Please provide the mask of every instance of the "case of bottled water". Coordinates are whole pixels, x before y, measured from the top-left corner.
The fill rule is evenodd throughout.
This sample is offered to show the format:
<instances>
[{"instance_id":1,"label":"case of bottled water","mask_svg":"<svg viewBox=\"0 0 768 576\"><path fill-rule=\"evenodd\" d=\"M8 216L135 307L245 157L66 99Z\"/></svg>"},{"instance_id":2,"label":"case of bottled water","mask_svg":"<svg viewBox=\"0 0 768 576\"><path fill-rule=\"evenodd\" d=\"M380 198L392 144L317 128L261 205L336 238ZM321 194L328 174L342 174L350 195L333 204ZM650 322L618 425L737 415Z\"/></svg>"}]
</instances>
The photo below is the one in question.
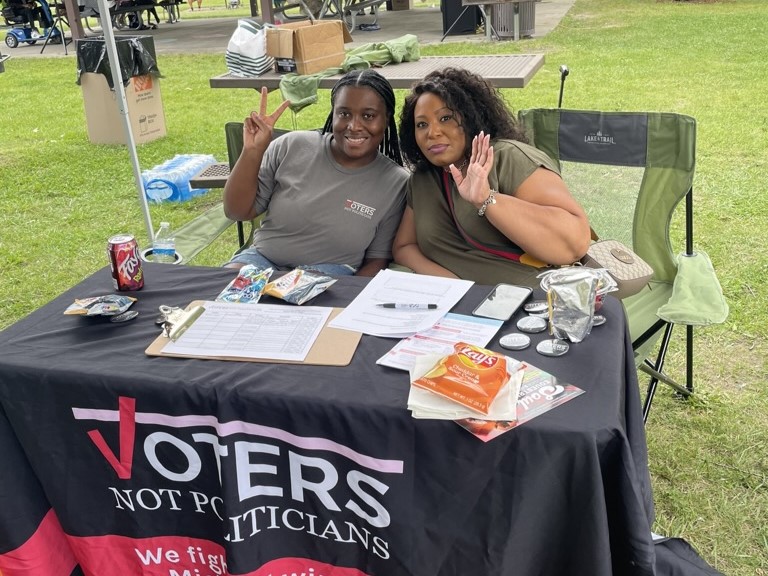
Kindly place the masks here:
<instances>
[{"instance_id":1,"label":"case of bottled water","mask_svg":"<svg viewBox=\"0 0 768 576\"><path fill-rule=\"evenodd\" d=\"M187 201L196 196L206 193L209 189L191 189L188 181L206 167L216 162L214 156L201 154L180 154L169 160L148 170L142 171L142 180L147 198L153 202L180 202Z\"/></svg>"}]
</instances>

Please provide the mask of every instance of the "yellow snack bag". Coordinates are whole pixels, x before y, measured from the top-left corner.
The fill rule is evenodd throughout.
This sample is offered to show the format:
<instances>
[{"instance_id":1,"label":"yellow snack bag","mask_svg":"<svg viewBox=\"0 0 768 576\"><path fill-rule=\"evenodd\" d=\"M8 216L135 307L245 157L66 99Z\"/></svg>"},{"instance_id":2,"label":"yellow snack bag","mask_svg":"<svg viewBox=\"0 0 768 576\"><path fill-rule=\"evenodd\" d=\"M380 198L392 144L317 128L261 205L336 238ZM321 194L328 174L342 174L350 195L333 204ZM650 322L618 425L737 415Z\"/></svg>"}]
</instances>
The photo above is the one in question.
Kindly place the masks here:
<instances>
[{"instance_id":1,"label":"yellow snack bag","mask_svg":"<svg viewBox=\"0 0 768 576\"><path fill-rule=\"evenodd\" d=\"M287 273L278 279L268 283L264 289L264 294L279 298L291 303L300 305L313 298L325 290L337 281L334 278L312 271L297 268Z\"/></svg>"}]
</instances>

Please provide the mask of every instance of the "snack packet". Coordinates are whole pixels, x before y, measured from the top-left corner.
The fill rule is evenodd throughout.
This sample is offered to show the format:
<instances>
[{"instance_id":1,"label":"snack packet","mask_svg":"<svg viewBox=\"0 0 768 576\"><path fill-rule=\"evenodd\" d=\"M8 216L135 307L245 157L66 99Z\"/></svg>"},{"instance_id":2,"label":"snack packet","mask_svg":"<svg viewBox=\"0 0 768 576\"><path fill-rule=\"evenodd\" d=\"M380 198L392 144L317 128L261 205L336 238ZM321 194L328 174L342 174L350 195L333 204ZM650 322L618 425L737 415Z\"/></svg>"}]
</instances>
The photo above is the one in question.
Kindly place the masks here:
<instances>
[{"instance_id":1,"label":"snack packet","mask_svg":"<svg viewBox=\"0 0 768 576\"><path fill-rule=\"evenodd\" d=\"M262 269L253 265L246 265L241 268L237 277L231 281L223 291L216 297L215 301L223 302L256 303L259 301L265 286L273 271L272 268Z\"/></svg>"},{"instance_id":2,"label":"snack packet","mask_svg":"<svg viewBox=\"0 0 768 576\"><path fill-rule=\"evenodd\" d=\"M297 268L287 273L280 278L267 284L264 289L264 293L284 300L290 303L301 305L324 291L334 283L336 279L314 271Z\"/></svg>"},{"instance_id":3,"label":"snack packet","mask_svg":"<svg viewBox=\"0 0 768 576\"><path fill-rule=\"evenodd\" d=\"M444 357L426 374L411 383L415 386L426 389L483 414L487 415L493 401L509 377L506 364L506 356L492 351L462 342L454 344L454 353Z\"/></svg>"},{"instance_id":4,"label":"snack packet","mask_svg":"<svg viewBox=\"0 0 768 576\"><path fill-rule=\"evenodd\" d=\"M546 278L547 299L549 304L551 333L558 338L566 338L575 343L581 342L590 333L601 281L604 270L581 267L572 267L558 270ZM542 288L546 282L542 280Z\"/></svg>"},{"instance_id":5,"label":"snack packet","mask_svg":"<svg viewBox=\"0 0 768 576\"><path fill-rule=\"evenodd\" d=\"M113 316L121 313L127 310L137 300L135 298L123 295L117 295L112 294L102 296L78 299L64 310L64 315L78 315L95 316L99 315L108 316Z\"/></svg>"},{"instance_id":6,"label":"snack packet","mask_svg":"<svg viewBox=\"0 0 768 576\"><path fill-rule=\"evenodd\" d=\"M597 278L597 283L595 301L595 311L599 311L601 307L605 295L618 290L616 282L607 270L590 268L579 265L551 269L541 273L536 277L540 278L540 286L545 292L549 292L551 284L566 281L573 275L581 275L586 271Z\"/></svg>"}]
</instances>

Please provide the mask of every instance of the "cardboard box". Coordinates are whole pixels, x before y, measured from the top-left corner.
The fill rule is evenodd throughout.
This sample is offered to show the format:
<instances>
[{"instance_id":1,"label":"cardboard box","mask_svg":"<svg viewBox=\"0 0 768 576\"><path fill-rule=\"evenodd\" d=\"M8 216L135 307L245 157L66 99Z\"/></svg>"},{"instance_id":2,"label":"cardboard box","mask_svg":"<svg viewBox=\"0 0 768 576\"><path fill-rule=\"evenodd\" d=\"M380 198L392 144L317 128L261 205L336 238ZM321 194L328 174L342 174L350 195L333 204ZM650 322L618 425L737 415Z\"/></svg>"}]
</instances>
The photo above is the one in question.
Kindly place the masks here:
<instances>
[{"instance_id":1,"label":"cardboard box","mask_svg":"<svg viewBox=\"0 0 768 576\"><path fill-rule=\"evenodd\" d=\"M409 10L413 9L413 0L388 0L386 4L388 11L396 11Z\"/></svg>"},{"instance_id":2,"label":"cardboard box","mask_svg":"<svg viewBox=\"0 0 768 576\"><path fill-rule=\"evenodd\" d=\"M339 20L332 21L305 21L290 23L267 29L267 54L276 59L276 71L281 72L295 72L302 75L320 72L328 68L340 66L345 57L344 44L353 40L343 22Z\"/></svg>"},{"instance_id":3,"label":"cardboard box","mask_svg":"<svg viewBox=\"0 0 768 576\"><path fill-rule=\"evenodd\" d=\"M117 92L110 90L105 75L95 73L82 73L81 82L89 140L93 143L102 144L128 144L117 102ZM157 77L147 74L131 78L125 88L127 108L134 140L137 144L145 143L167 135L159 81Z\"/></svg>"}]
</instances>

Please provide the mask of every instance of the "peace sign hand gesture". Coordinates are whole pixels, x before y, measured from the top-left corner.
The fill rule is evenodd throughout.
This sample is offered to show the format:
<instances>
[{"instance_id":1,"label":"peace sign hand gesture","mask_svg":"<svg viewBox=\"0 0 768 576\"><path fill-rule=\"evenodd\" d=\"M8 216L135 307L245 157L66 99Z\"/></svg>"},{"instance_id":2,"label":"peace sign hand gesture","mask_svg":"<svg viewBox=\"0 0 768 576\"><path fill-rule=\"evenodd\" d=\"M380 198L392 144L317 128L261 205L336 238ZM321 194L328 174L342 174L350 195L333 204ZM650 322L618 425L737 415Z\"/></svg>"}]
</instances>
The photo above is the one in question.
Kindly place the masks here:
<instances>
[{"instance_id":1,"label":"peace sign hand gesture","mask_svg":"<svg viewBox=\"0 0 768 576\"><path fill-rule=\"evenodd\" d=\"M244 151L257 150L264 151L272 140L273 127L284 111L289 105L289 100L284 100L273 113L267 115L267 108L268 92L266 87L262 87L259 112L254 111L244 120L243 135Z\"/></svg>"},{"instance_id":2,"label":"peace sign hand gesture","mask_svg":"<svg viewBox=\"0 0 768 576\"><path fill-rule=\"evenodd\" d=\"M467 165L466 175L462 175L461 170L452 164L450 170L462 198L479 208L490 194L490 186L488 180L488 175L493 165L494 157L494 150L490 143L490 136L482 131L473 138L471 156Z\"/></svg>"}]
</instances>

